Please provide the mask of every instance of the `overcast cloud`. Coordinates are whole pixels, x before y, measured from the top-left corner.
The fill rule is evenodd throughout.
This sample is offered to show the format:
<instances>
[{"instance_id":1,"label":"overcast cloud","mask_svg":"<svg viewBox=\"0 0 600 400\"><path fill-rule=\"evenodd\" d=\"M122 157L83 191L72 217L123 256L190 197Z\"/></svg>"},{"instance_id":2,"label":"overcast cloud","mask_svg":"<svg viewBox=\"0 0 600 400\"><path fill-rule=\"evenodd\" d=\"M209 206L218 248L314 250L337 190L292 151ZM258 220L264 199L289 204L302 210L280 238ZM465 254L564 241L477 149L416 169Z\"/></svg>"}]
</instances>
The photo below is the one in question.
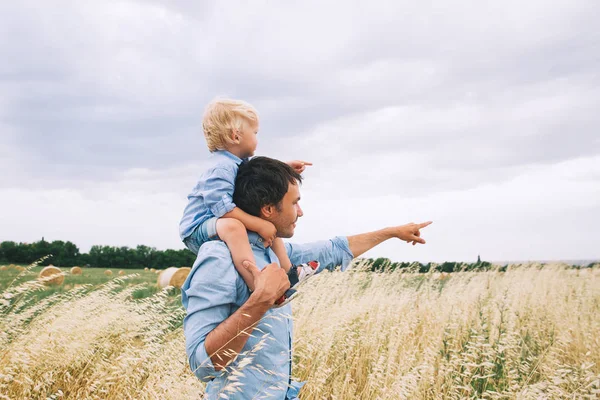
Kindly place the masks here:
<instances>
[{"instance_id":1,"label":"overcast cloud","mask_svg":"<svg viewBox=\"0 0 600 400\"><path fill-rule=\"evenodd\" d=\"M209 155L200 128L202 109L215 96L242 98L256 105L261 117L258 154L286 160L299 158L315 162L306 173L302 192L305 215L300 221L294 240L305 241L428 219L436 221L423 234L429 244L416 248L397 241L382 245L367 255L419 261L474 260L479 252L487 260L562 259L600 259L600 34L595 16L600 15L600 3L590 0L476 2L470 1L438 2L428 5L410 1L328 2L203 2L191 1L25 1L0 3L0 169L0 241L72 240L85 252L94 244L181 248L177 227L187 196Z\"/></svg>"}]
</instances>

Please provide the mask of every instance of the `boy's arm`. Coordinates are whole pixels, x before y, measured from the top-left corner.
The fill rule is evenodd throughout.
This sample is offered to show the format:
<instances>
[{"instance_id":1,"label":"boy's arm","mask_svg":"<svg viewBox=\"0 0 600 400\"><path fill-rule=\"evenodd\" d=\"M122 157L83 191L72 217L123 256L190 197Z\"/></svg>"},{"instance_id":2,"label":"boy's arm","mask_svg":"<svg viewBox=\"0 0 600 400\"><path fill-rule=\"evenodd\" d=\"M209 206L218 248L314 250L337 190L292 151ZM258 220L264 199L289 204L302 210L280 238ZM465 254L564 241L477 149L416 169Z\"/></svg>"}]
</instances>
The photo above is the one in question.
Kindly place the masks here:
<instances>
[{"instance_id":1,"label":"boy's arm","mask_svg":"<svg viewBox=\"0 0 600 400\"><path fill-rule=\"evenodd\" d=\"M268 247L276 237L276 229L272 223L253 216L246 213L236 206L232 198L235 179L235 175L233 171L225 168L217 168L211 172L203 182L205 204L217 218L233 218L241 221L247 229L258 233L265 240L264 244Z\"/></svg>"},{"instance_id":2,"label":"boy's arm","mask_svg":"<svg viewBox=\"0 0 600 400\"><path fill-rule=\"evenodd\" d=\"M233 218L241 221L248 230L259 233L258 234L266 241L265 246L269 247L276 236L276 229L274 225L268 221L262 219L251 215L245 212L237 206L232 210L222 216L226 218Z\"/></svg>"}]
</instances>

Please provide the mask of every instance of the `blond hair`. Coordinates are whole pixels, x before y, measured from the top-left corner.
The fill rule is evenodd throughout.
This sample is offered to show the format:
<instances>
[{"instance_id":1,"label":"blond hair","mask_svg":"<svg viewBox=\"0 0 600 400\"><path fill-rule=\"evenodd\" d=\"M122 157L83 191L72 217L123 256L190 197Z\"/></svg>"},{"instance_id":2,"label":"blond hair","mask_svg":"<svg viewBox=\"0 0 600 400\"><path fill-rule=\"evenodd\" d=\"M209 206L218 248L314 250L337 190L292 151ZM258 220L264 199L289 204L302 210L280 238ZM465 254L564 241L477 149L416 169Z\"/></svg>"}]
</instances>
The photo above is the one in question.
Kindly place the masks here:
<instances>
[{"instance_id":1,"label":"blond hair","mask_svg":"<svg viewBox=\"0 0 600 400\"><path fill-rule=\"evenodd\" d=\"M208 148L210 152L226 149L227 145L234 143L231 136L232 130L241 130L244 122L251 122L258 123L258 114L255 108L248 103L240 100L222 98L218 98L210 102L207 106L204 113L202 125Z\"/></svg>"}]
</instances>

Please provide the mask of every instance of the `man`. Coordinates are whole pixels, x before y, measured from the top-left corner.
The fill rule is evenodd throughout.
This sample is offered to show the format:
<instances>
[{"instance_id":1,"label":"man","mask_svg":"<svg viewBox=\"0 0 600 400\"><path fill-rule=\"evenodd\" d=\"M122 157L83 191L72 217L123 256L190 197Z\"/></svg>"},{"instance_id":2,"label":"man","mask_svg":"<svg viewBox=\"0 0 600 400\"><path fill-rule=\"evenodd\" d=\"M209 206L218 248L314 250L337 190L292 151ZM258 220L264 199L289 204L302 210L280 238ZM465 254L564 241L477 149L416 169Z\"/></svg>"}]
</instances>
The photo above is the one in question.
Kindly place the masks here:
<instances>
[{"instance_id":1,"label":"man","mask_svg":"<svg viewBox=\"0 0 600 400\"><path fill-rule=\"evenodd\" d=\"M291 305L272 309L273 304L290 286L285 270L279 267L277 258L271 248L265 248L259 235L249 231L248 236L257 265L244 263L255 279L255 289L252 294L234 267L228 247L222 241L213 241L203 244L191 272L182 288L182 302L187 311L184 321L184 331L186 338L186 350L190 366L198 378L207 383L206 392L208 398L251 399L258 398L295 399L302 384L291 380L291 356L292 334ZM297 220L303 213L299 205L301 176L285 163L265 157L256 157L240 166L236 180L233 201L243 211L271 222L276 227L278 237L288 238L293 236ZM413 244L426 242L420 237L420 230L432 222L386 228L378 231L301 245L285 244L291 263L296 265L313 260L319 261L322 267L330 269L340 265L344 271L352 260L387 239L397 238Z\"/></svg>"}]
</instances>

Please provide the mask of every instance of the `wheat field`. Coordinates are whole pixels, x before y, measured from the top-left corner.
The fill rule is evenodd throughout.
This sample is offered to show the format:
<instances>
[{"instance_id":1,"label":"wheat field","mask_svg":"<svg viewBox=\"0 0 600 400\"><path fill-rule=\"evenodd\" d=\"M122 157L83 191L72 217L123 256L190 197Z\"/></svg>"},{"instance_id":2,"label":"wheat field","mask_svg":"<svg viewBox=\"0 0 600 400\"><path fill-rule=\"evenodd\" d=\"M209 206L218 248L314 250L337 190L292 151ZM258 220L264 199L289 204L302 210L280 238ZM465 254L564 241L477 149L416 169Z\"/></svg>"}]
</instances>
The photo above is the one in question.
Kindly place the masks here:
<instances>
[{"instance_id":1,"label":"wheat field","mask_svg":"<svg viewBox=\"0 0 600 400\"><path fill-rule=\"evenodd\" d=\"M301 288L301 294L293 303L294 333L293 376L307 382L300 395L300 399L583 399L600 397L600 269L571 269L564 266L511 266L505 271L440 273L365 272L360 264L348 272L323 272ZM84 283L40 297L48 288L35 280L34 267L28 267L15 282L6 284L0 292L0 399L200 399L204 388L191 372L187 364L181 323L184 315L176 289L148 290L155 285L155 274L143 281L138 273L88 284ZM222 398L236 398L235 391ZM139 299L140 290L148 295Z\"/></svg>"}]
</instances>

